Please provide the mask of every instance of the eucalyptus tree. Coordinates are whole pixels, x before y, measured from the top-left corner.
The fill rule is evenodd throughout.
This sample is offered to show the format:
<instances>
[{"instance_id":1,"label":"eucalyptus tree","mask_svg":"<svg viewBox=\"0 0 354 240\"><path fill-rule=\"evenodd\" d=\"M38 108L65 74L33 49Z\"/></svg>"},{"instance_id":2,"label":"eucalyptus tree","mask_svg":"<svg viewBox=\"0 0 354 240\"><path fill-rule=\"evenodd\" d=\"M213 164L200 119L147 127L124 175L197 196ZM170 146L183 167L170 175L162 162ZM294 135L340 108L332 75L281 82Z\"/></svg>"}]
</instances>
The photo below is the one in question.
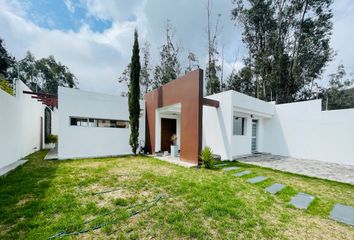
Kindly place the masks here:
<instances>
[{"instance_id":1,"label":"eucalyptus tree","mask_svg":"<svg viewBox=\"0 0 354 240\"><path fill-rule=\"evenodd\" d=\"M180 47L174 41L174 33L175 31L171 24L169 20L167 20L165 31L166 42L161 46L160 53L160 64L155 67L154 72L154 78L153 87L156 88L171 81L175 79L180 75L181 71L181 65L179 59Z\"/></svg>"},{"instance_id":2,"label":"eucalyptus tree","mask_svg":"<svg viewBox=\"0 0 354 240\"><path fill-rule=\"evenodd\" d=\"M252 71L254 77L253 80L256 90L256 97L268 100L274 95L278 102L289 102L302 99L301 93L303 89L318 80L327 64L333 58L333 51L330 46L330 38L333 26L332 19L333 16L331 7L333 0L279 0L275 1L267 0L234 0L235 7L232 11L232 19L243 27L243 41L248 50L249 54L247 65Z\"/></svg>"}]
</instances>

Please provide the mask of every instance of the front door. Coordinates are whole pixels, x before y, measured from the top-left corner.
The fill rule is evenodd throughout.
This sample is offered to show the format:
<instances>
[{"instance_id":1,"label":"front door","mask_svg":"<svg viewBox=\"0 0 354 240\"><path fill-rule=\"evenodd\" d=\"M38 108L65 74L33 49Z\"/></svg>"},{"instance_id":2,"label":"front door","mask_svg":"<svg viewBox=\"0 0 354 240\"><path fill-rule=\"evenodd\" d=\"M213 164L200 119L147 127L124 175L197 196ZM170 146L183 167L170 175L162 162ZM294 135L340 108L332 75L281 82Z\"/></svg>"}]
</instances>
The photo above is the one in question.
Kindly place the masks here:
<instances>
[{"instance_id":1,"label":"front door","mask_svg":"<svg viewBox=\"0 0 354 240\"><path fill-rule=\"evenodd\" d=\"M170 147L173 143L171 140L172 135L176 134L176 119L161 118L161 151L166 151L170 152Z\"/></svg>"},{"instance_id":2,"label":"front door","mask_svg":"<svg viewBox=\"0 0 354 240\"><path fill-rule=\"evenodd\" d=\"M257 152L257 137L258 133L257 135L258 125L258 120L254 120L253 118L252 123L252 134L251 145L251 149L252 153Z\"/></svg>"}]
</instances>

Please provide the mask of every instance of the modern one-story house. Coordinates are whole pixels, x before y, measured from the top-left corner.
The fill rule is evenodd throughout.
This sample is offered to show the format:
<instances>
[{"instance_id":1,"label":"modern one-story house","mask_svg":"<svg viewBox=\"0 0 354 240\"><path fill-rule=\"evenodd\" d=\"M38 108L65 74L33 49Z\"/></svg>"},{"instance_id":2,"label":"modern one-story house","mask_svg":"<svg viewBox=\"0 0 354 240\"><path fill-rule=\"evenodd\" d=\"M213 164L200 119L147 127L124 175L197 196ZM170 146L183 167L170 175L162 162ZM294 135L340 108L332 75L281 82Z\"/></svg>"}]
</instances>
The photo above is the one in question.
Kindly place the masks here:
<instances>
[{"instance_id":1,"label":"modern one-story house","mask_svg":"<svg viewBox=\"0 0 354 240\"><path fill-rule=\"evenodd\" d=\"M153 154L170 151L171 135L176 135L180 153L179 157L181 161L198 164L200 151L204 146L208 146L224 160L230 160L254 153L262 152L299 158L310 159L354 165L354 149L351 145L354 141L354 109L327 111L321 111L321 100L316 100L286 104L277 104L260 100L234 91L227 91L209 96L203 97L203 72L200 68L147 93L141 103L140 133L139 140L146 152ZM59 159L118 155L131 153L129 142L128 106L126 98L71 89L59 88L59 142L58 155Z\"/></svg>"},{"instance_id":2,"label":"modern one-story house","mask_svg":"<svg viewBox=\"0 0 354 240\"><path fill-rule=\"evenodd\" d=\"M139 144L147 154L156 154L170 151L171 136L176 134L180 161L198 164L200 152L203 147L208 146L223 160L230 160L256 153L268 153L299 158L354 165L354 109L322 111L321 100L316 100L284 104L278 104L267 102L233 91L228 91L208 96L203 96L203 70L197 69L146 94L141 104ZM97 157L131 154L131 148L129 144L130 129L129 122L128 101L126 97L89 92L59 87L57 100L51 96L32 95L28 88L19 80L16 98L0 91L0 106L4 114L0 119L0 125L5 133L0 135L2 157L0 167L12 162L38 149L42 149L46 133L58 134L58 159Z\"/></svg>"}]
</instances>

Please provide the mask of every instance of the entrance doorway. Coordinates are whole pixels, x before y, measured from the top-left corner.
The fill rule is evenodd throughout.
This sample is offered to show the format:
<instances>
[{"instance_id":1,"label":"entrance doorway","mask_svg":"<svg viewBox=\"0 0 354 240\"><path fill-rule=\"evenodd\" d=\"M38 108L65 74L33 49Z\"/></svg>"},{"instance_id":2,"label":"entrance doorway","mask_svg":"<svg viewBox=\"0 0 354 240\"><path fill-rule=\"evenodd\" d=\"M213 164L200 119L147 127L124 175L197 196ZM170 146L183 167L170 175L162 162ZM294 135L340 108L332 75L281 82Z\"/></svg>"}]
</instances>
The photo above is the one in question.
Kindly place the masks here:
<instances>
[{"instance_id":1,"label":"entrance doorway","mask_svg":"<svg viewBox=\"0 0 354 240\"><path fill-rule=\"evenodd\" d=\"M172 135L176 134L176 127L177 123L176 119L161 118L161 151L166 151L170 152L170 147L173 143L171 140Z\"/></svg>"},{"instance_id":2,"label":"entrance doorway","mask_svg":"<svg viewBox=\"0 0 354 240\"><path fill-rule=\"evenodd\" d=\"M257 137L258 133L257 135L258 127L258 120L254 120L253 118L252 123L252 132L251 145L251 149L252 153L258 152L257 151Z\"/></svg>"}]
</instances>

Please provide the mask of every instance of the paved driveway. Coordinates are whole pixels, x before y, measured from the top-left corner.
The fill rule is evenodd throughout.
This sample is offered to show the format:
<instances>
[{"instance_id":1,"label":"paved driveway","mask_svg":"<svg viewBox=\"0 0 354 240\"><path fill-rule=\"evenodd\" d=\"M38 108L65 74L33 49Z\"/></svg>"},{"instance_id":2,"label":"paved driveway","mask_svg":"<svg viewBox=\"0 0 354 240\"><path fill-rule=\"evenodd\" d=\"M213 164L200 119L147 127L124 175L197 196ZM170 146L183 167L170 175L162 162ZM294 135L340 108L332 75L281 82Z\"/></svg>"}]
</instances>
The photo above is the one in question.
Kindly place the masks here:
<instances>
[{"instance_id":1,"label":"paved driveway","mask_svg":"<svg viewBox=\"0 0 354 240\"><path fill-rule=\"evenodd\" d=\"M350 165L344 165L313 160L297 159L289 157L279 156L267 154L261 154L259 155L253 155L248 157L237 159L237 161L269 168L283 171L293 173L319 178L332 180L345 183L349 183L354 185L354 166Z\"/></svg>"}]
</instances>

